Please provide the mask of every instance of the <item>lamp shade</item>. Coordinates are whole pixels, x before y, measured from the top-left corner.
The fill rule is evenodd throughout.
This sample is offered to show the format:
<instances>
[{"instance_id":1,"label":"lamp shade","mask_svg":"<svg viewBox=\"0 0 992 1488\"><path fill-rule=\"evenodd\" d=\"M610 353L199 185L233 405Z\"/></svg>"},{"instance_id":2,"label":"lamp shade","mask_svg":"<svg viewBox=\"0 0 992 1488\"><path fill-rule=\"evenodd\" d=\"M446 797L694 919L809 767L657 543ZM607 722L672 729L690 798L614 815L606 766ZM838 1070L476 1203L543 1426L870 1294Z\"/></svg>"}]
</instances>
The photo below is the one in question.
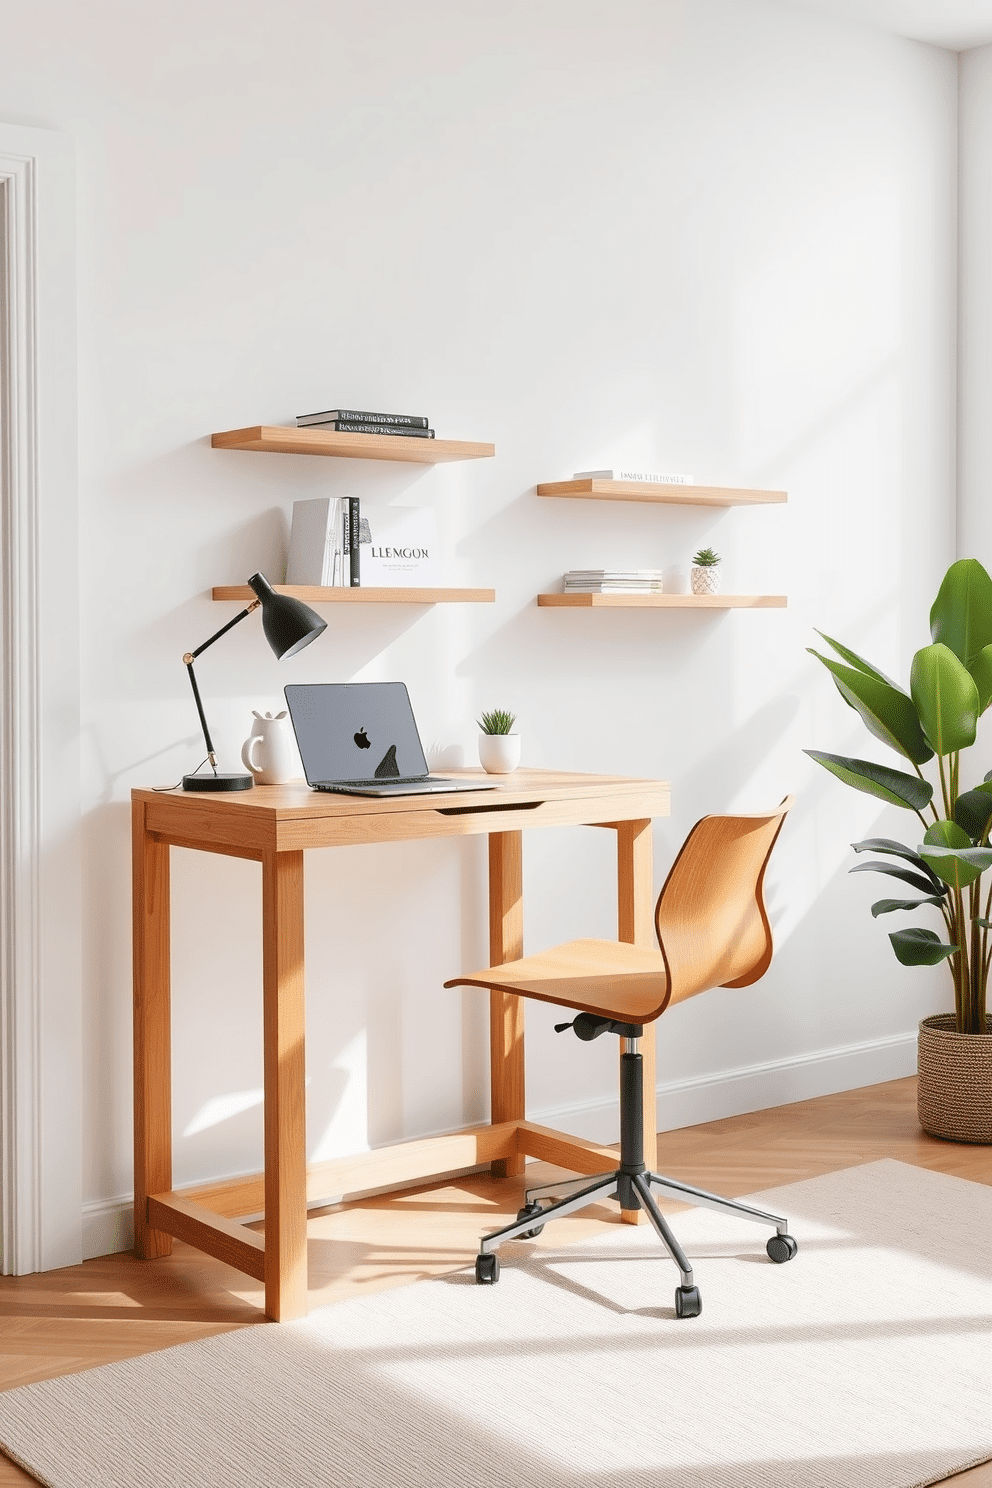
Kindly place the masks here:
<instances>
[{"instance_id":1,"label":"lamp shade","mask_svg":"<svg viewBox=\"0 0 992 1488\"><path fill-rule=\"evenodd\" d=\"M326 621L302 602L289 596L278 594L260 572L249 578L248 583L260 602L264 635L277 659L289 658L300 651L326 629Z\"/></svg>"}]
</instances>

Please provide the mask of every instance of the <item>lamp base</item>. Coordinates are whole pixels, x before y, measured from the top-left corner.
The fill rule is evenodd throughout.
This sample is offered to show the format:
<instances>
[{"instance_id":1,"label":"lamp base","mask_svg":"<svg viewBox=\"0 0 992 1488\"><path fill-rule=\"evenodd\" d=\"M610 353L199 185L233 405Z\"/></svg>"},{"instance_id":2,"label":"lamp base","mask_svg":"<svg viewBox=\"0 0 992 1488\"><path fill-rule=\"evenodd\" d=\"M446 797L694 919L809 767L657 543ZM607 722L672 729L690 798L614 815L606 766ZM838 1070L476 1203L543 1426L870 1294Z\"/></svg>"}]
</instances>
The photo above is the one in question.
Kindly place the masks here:
<instances>
[{"instance_id":1,"label":"lamp base","mask_svg":"<svg viewBox=\"0 0 992 1488\"><path fill-rule=\"evenodd\" d=\"M252 774L218 772L207 774L193 774L184 776L182 782L182 790L197 792L228 792L250 790L254 783Z\"/></svg>"}]
</instances>

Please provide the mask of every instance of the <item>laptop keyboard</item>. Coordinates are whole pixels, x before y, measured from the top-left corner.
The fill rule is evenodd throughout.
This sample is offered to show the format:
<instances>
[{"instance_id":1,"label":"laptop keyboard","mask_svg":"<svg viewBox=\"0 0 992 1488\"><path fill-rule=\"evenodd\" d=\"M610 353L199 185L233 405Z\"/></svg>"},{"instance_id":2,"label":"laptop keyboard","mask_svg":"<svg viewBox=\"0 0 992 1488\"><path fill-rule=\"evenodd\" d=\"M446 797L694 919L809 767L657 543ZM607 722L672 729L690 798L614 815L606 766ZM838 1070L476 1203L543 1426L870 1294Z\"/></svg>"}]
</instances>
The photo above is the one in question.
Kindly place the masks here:
<instances>
[{"instance_id":1,"label":"laptop keyboard","mask_svg":"<svg viewBox=\"0 0 992 1488\"><path fill-rule=\"evenodd\" d=\"M331 781L321 781L315 783L315 788L335 789L353 785L360 786L380 786L394 784L410 784L424 779L424 777L391 777L385 780L381 778L356 779L345 782Z\"/></svg>"},{"instance_id":2,"label":"laptop keyboard","mask_svg":"<svg viewBox=\"0 0 992 1488\"><path fill-rule=\"evenodd\" d=\"M443 784L454 783L443 777L420 776L416 777L398 777L361 779L342 782L321 781L315 782L313 788L318 790L335 791L346 793L355 787L389 788L393 786Z\"/></svg>"}]
</instances>

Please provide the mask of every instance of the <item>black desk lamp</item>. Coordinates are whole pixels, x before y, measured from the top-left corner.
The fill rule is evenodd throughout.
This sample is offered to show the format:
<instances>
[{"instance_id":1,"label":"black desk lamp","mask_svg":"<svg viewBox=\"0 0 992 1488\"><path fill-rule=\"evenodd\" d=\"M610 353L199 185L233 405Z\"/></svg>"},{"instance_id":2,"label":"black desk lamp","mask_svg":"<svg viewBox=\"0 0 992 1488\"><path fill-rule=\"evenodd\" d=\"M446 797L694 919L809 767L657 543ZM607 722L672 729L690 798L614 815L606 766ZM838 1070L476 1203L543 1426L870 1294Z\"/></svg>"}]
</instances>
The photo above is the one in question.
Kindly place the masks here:
<instances>
[{"instance_id":1,"label":"black desk lamp","mask_svg":"<svg viewBox=\"0 0 992 1488\"><path fill-rule=\"evenodd\" d=\"M188 673L207 750L207 759L214 773L204 775L194 774L183 776L182 789L189 791L236 791L253 788L252 774L217 772L214 750L193 668L194 659L256 609L261 607L263 631L274 654L280 660L295 655L326 629L326 622L311 609L300 601L288 596L277 594L262 573L257 573L247 581L257 598L197 648L183 657Z\"/></svg>"}]
</instances>

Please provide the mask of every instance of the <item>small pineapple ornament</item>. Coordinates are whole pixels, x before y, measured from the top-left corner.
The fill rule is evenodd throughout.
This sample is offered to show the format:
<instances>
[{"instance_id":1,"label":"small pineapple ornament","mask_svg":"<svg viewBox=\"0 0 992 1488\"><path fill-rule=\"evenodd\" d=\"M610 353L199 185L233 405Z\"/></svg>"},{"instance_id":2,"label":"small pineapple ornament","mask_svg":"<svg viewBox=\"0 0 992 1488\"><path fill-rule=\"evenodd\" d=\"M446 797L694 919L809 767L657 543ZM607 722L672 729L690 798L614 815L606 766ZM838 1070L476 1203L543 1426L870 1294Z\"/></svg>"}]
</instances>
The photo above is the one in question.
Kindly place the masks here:
<instances>
[{"instance_id":1,"label":"small pineapple ornament","mask_svg":"<svg viewBox=\"0 0 992 1488\"><path fill-rule=\"evenodd\" d=\"M719 592L721 584L721 558L710 546L697 551L692 560L691 577L691 590L694 595L714 595Z\"/></svg>"}]
</instances>

